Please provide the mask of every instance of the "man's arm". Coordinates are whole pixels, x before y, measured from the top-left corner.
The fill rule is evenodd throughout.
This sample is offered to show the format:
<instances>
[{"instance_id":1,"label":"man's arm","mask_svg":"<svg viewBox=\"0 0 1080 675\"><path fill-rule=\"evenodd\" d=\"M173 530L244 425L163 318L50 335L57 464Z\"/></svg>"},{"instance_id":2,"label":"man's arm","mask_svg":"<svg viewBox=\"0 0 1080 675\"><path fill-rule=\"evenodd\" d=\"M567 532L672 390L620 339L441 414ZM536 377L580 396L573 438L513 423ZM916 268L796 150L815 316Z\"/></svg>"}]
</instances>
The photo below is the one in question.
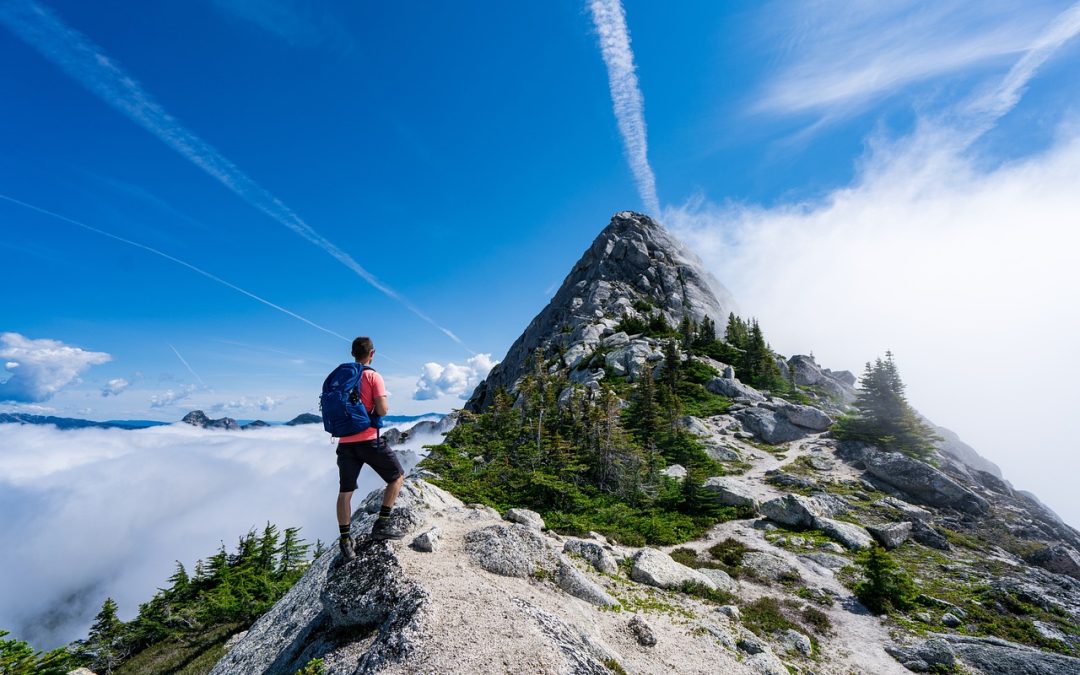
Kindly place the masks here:
<instances>
[{"instance_id":1,"label":"man's arm","mask_svg":"<svg viewBox=\"0 0 1080 675\"><path fill-rule=\"evenodd\" d=\"M388 412L388 396L380 396L375 398L373 402L375 415L380 417L385 416Z\"/></svg>"}]
</instances>

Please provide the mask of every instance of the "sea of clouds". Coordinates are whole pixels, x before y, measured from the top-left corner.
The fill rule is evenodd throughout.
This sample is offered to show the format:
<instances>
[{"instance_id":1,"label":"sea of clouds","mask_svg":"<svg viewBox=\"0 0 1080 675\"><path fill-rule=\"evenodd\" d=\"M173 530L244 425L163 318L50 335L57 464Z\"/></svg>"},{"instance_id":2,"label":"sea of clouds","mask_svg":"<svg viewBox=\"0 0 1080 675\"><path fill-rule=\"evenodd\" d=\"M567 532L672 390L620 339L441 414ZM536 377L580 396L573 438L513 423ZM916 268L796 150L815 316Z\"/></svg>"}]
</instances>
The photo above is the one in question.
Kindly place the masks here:
<instances>
[{"instance_id":1,"label":"sea of clouds","mask_svg":"<svg viewBox=\"0 0 1080 675\"><path fill-rule=\"evenodd\" d=\"M250 528L260 529L269 521L281 528L299 526L305 540L334 543L337 533L334 505L338 489L334 447L320 425L282 426L239 432L206 430L180 424L135 431L96 429L61 431L52 426L0 424L0 513L4 514L4 546L0 548L0 627L40 649L49 649L84 636L106 596L117 601L122 619L129 620L173 572L177 559L191 571L196 560L211 555L223 541L230 551ZM434 435L416 437L399 448L406 471L416 462L423 445L439 441ZM383 484L370 469L363 470L354 502Z\"/></svg>"}]
</instances>

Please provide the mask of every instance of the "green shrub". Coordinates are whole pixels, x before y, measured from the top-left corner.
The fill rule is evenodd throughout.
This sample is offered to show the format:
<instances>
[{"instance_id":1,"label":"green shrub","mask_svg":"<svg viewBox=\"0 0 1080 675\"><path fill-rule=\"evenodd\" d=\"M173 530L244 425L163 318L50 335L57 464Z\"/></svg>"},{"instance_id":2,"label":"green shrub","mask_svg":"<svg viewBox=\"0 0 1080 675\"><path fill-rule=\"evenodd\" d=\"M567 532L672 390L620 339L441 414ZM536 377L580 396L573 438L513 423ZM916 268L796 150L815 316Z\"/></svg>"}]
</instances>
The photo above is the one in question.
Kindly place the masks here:
<instances>
[{"instance_id":1,"label":"green shrub","mask_svg":"<svg viewBox=\"0 0 1080 675\"><path fill-rule=\"evenodd\" d=\"M728 538L708 548L708 552L712 557L730 568L736 568L742 565L743 555L752 550L740 541L730 538Z\"/></svg>"},{"instance_id":2,"label":"green shrub","mask_svg":"<svg viewBox=\"0 0 1080 675\"><path fill-rule=\"evenodd\" d=\"M295 675L324 675L325 671L325 665L323 659L319 658L310 660L303 668L296 670Z\"/></svg>"},{"instance_id":3,"label":"green shrub","mask_svg":"<svg viewBox=\"0 0 1080 675\"><path fill-rule=\"evenodd\" d=\"M750 630L761 636L781 632L788 629L798 629L797 625L787 617L780 604L775 598L764 596L742 607L741 611L743 624Z\"/></svg>"},{"instance_id":4,"label":"green shrub","mask_svg":"<svg viewBox=\"0 0 1080 675\"><path fill-rule=\"evenodd\" d=\"M696 582L685 582L680 586L679 591L685 594L702 599L715 604L722 605L730 604L735 597L731 593L718 589L713 589L703 584Z\"/></svg>"},{"instance_id":5,"label":"green shrub","mask_svg":"<svg viewBox=\"0 0 1080 675\"><path fill-rule=\"evenodd\" d=\"M829 616L820 610L813 607L805 607L801 613L802 623L809 627L816 633L822 635L830 634L832 626Z\"/></svg>"}]
</instances>

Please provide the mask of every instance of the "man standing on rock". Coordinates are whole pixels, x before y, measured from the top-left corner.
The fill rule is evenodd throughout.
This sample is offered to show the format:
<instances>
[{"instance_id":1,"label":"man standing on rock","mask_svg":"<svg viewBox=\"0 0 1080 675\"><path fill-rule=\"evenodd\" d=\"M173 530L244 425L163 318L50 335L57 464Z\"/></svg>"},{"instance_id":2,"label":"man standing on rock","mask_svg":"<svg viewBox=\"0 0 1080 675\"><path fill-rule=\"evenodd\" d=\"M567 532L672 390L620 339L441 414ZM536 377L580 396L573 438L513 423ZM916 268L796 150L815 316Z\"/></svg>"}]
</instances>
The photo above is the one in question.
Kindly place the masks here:
<instances>
[{"instance_id":1,"label":"man standing on rock","mask_svg":"<svg viewBox=\"0 0 1080 675\"><path fill-rule=\"evenodd\" d=\"M354 541L350 534L351 498L357 487L357 479L364 464L370 465L386 484L379 516L370 532L373 539L401 539L404 533L395 531L390 519L391 511L404 480L404 473L395 453L380 436L377 427L373 426L357 434L340 438L337 448L337 464L339 469L340 487L336 509L340 535L339 545L343 559L347 561L355 558ZM367 366L362 373L359 393L361 402L373 417L382 417L388 413L388 396L383 379L370 365L376 352L370 337L358 337L353 341L351 352L357 363Z\"/></svg>"}]
</instances>

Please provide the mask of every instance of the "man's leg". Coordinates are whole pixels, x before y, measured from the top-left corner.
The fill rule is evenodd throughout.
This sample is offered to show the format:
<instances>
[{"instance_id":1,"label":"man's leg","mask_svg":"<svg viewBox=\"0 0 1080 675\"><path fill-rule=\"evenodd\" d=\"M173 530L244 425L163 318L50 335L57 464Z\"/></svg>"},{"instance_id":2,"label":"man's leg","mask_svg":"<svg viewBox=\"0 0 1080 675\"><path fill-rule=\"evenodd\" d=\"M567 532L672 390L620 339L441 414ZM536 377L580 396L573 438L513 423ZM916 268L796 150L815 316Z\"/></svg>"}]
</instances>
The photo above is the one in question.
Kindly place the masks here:
<instances>
[{"instance_id":1,"label":"man's leg","mask_svg":"<svg viewBox=\"0 0 1080 675\"><path fill-rule=\"evenodd\" d=\"M391 508L396 500L404 481L404 476L403 474L387 484L384 493L382 504L383 507L387 508Z\"/></svg>"},{"instance_id":2,"label":"man's leg","mask_svg":"<svg viewBox=\"0 0 1080 675\"><path fill-rule=\"evenodd\" d=\"M354 543L350 533L351 511L351 497L357 486L356 481L363 463L355 456L352 450L352 444L339 444L337 454L337 462L339 469L339 491L336 503L336 514L339 527L339 546L343 560L349 561L355 558Z\"/></svg>"},{"instance_id":3,"label":"man's leg","mask_svg":"<svg viewBox=\"0 0 1080 675\"><path fill-rule=\"evenodd\" d=\"M339 492L336 507L337 519L339 526L344 527L350 525L351 513L351 499L353 492L350 491L346 492Z\"/></svg>"}]
</instances>

